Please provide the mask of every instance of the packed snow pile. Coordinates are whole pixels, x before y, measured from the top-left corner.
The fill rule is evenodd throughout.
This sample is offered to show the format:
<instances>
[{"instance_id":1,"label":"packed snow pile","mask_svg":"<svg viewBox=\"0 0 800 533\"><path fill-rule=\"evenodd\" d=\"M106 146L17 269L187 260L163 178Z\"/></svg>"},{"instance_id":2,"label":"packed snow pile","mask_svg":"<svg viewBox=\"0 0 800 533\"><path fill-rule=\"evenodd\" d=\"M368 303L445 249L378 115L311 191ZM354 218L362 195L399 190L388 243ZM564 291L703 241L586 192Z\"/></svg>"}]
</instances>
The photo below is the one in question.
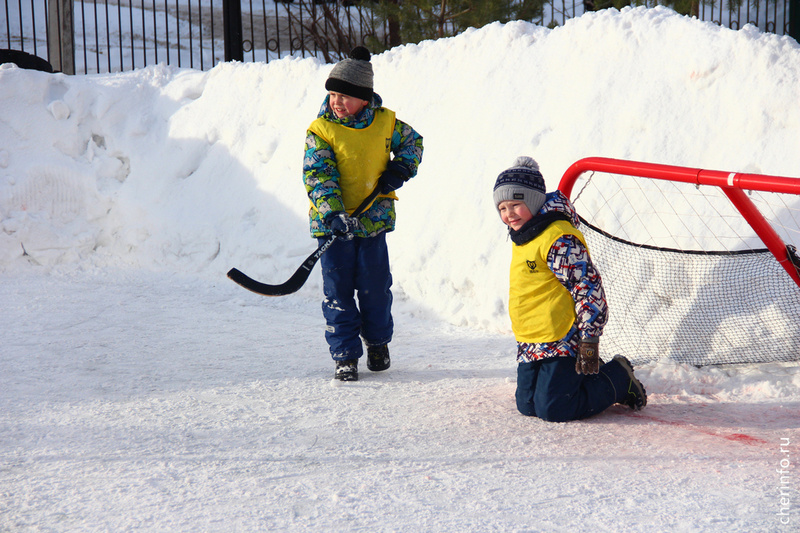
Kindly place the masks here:
<instances>
[{"instance_id":1,"label":"packed snow pile","mask_svg":"<svg viewBox=\"0 0 800 533\"><path fill-rule=\"evenodd\" d=\"M400 192L398 230L390 240L397 292L452 323L504 329L509 242L490 199L496 175L522 154L537 157L550 189L555 188L565 168L582 157L601 156L697 167L793 176L800 167L799 47L791 38L760 33L750 26L737 33L660 8L600 12L552 30L521 22L491 25L453 38L399 47L373 58L376 90L387 105L424 136L425 151L419 175ZM315 59L286 59L265 64L222 64L206 73L159 65L124 74L72 77L21 70L6 64L0 71L0 177L0 265L6 272L26 267L23 256L47 268L68 264L176 269L219 278L233 266L270 283L282 282L315 247L307 229L307 202L301 179L304 134L325 96L324 82L331 67Z\"/></svg>"}]
</instances>

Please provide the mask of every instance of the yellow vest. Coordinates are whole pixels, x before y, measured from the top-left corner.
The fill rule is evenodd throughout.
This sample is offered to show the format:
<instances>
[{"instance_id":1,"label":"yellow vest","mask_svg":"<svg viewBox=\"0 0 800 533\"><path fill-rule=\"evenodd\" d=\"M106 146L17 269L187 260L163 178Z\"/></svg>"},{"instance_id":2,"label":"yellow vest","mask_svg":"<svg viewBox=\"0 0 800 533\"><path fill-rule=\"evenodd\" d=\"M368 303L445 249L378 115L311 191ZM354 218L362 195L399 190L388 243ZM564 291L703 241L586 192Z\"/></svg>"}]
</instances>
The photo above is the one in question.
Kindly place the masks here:
<instances>
[{"instance_id":1,"label":"yellow vest","mask_svg":"<svg viewBox=\"0 0 800 533\"><path fill-rule=\"evenodd\" d=\"M340 174L339 183L346 210L350 213L373 191L381 174L385 170L391 154L391 141L395 124L395 112L381 107L376 110L372 123L364 129L356 129L332 122L321 117L312 122L309 129L328 143L336 156L337 168ZM397 199L393 192L379 197Z\"/></svg>"},{"instance_id":2,"label":"yellow vest","mask_svg":"<svg viewBox=\"0 0 800 533\"><path fill-rule=\"evenodd\" d=\"M510 274L509 313L517 342L537 343L558 341L568 333L576 318L575 303L570 293L561 283L550 269L547 262L547 256L553 243L563 235L575 235L585 245L584 237L572 224L563 220L558 220L550 225L539 235L527 243L513 246Z\"/></svg>"}]
</instances>

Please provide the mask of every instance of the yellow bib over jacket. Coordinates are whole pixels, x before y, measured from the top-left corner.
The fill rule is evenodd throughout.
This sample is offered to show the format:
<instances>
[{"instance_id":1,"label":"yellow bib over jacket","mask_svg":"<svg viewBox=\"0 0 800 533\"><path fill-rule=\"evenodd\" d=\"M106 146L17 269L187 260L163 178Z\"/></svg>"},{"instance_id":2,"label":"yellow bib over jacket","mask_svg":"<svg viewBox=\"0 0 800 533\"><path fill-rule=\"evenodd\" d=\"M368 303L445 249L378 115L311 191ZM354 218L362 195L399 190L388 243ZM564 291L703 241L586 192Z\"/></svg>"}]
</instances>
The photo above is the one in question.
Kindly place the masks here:
<instances>
[{"instance_id":1,"label":"yellow bib over jacket","mask_svg":"<svg viewBox=\"0 0 800 533\"><path fill-rule=\"evenodd\" d=\"M571 295L549 268L547 261L548 254L555 241L564 235L574 235L585 245L585 240L581 232L568 222L563 220L558 220L549 225L544 231L527 243L513 246L510 274L509 312L515 337L518 342L533 343L553 342L561 339L568 333L576 319L575 303Z\"/></svg>"},{"instance_id":2,"label":"yellow bib over jacket","mask_svg":"<svg viewBox=\"0 0 800 533\"><path fill-rule=\"evenodd\" d=\"M370 125L364 128L356 129L332 122L321 117L312 122L309 129L330 145L336 156L336 165L340 175L339 184L346 211L350 214L373 191L381 174L385 169L391 155L391 142L395 124L395 112L382 107L376 110L374 119ZM379 197L397 199L397 195L393 192Z\"/></svg>"}]
</instances>

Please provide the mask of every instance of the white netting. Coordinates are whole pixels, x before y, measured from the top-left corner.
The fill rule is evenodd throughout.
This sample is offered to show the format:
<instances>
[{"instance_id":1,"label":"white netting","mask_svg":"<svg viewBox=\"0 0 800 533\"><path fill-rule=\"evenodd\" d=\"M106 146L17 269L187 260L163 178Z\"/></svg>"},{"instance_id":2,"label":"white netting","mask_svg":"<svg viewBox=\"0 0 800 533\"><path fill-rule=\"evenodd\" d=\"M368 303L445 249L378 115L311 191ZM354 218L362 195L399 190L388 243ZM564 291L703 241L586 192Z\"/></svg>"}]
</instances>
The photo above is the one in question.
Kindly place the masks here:
<instances>
[{"instance_id":1,"label":"white netting","mask_svg":"<svg viewBox=\"0 0 800 533\"><path fill-rule=\"evenodd\" d=\"M581 228L603 279L611 315L603 336L604 352L610 356L619 352L637 365L665 357L687 364L700 365L800 360L800 289L772 255L738 211L718 188L597 173L585 174L574 186L573 201L585 225ZM798 197L769 193L751 193L751 199L788 245L798 239Z\"/></svg>"}]
</instances>

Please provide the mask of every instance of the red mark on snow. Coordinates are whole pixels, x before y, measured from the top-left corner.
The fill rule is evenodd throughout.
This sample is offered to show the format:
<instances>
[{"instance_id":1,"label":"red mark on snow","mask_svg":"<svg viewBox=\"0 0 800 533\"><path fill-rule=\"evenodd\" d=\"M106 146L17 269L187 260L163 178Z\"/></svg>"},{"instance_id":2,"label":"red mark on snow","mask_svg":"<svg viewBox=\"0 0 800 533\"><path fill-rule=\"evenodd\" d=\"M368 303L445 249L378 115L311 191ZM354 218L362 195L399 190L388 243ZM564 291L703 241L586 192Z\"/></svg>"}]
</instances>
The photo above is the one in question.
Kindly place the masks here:
<instances>
[{"instance_id":1,"label":"red mark on snow","mask_svg":"<svg viewBox=\"0 0 800 533\"><path fill-rule=\"evenodd\" d=\"M637 413L631 413L632 416L652 421L658 423L677 427L703 434L717 437L749 445L758 445L769 444L766 440L740 433L734 433L730 434L713 430L709 428L696 426L682 422L672 420L668 420L647 414Z\"/></svg>"},{"instance_id":2,"label":"red mark on snow","mask_svg":"<svg viewBox=\"0 0 800 533\"><path fill-rule=\"evenodd\" d=\"M735 434L725 435L720 435L729 440L731 440L755 445L758 444L768 444L765 440L748 435L744 434L736 433Z\"/></svg>"}]
</instances>

